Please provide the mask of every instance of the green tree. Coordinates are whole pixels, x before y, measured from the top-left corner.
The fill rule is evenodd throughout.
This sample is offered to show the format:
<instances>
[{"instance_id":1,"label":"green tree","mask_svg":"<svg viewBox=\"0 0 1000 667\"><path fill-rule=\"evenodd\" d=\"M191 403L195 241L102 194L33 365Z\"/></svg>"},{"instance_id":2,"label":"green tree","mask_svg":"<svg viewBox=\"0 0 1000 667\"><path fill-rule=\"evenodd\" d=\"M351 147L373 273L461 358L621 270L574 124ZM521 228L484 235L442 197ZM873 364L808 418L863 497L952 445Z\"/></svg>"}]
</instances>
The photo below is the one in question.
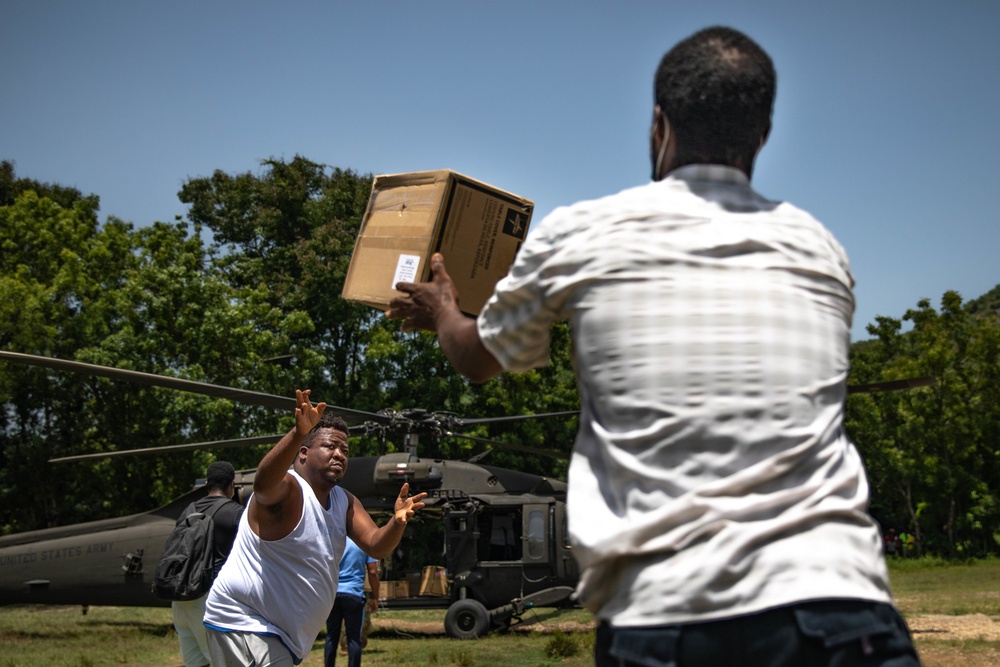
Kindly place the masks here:
<instances>
[{"instance_id":1,"label":"green tree","mask_svg":"<svg viewBox=\"0 0 1000 667\"><path fill-rule=\"evenodd\" d=\"M49 199L67 209L71 208L84 197L78 189L52 184L43 183L30 179L16 177L14 162L8 160L0 161L0 206L8 206L13 205L19 195L27 191L33 191L39 196ZM95 194L86 198L95 211L99 208L99 201Z\"/></svg>"},{"instance_id":2,"label":"green tree","mask_svg":"<svg viewBox=\"0 0 1000 667\"><path fill-rule=\"evenodd\" d=\"M360 393L364 350L371 330L381 324L374 309L340 299L353 246L371 187L371 177L326 167L298 156L289 162L273 159L264 161L262 173L230 175L218 170L209 177L187 180L179 194L181 201L190 205L189 219L212 233L211 253L216 265L233 287L259 291L273 308L308 325L289 337L288 347L276 354L291 356L290 373L282 374L283 381L292 380L293 386L262 386L261 390L287 394L296 386L309 386L317 397L337 405L349 406Z\"/></svg>"},{"instance_id":3,"label":"green tree","mask_svg":"<svg viewBox=\"0 0 1000 667\"><path fill-rule=\"evenodd\" d=\"M578 402L569 368L568 335L562 335L552 368L521 377L509 376L480 388L465 382L448 364L431 336L401 333L397 323L387 321L379 310L340 299L354 244L371 189L371 177L322 165L297 156L289 162L266 160L261 173L230 175L217 171L211 177L189 180L180 191L180 199L191 206L188 217L214 234L213 252L223 270L236 285L266 287L271 303L284 312L301 312L314 327L291 341L289 350L298 386L309 386L328 403L366 411L418 409L453 412L461 416L507 416L546 403L576 409ZM532 442L556 438L541 427L525 424L479 428L474 434L492 437L528 438ZM460 457L480 451L467 440L453 439L429 444L437 454ZM402 442L368 441L356 454L401 449ZM548 463L518 455L514 462L529 468L551 470ZM557 438L568 451L572 438L564 438L564 427ZM270 387L275 392L291 391L291 387Z\"/></svg>"},{"instance_id":4,"label":"green tree","mask_svg":"<svg viewBox=\"0 0 1000 667\"><path fill-rule=\"evenodd\" d=\"M998 441L998 340L1000 329L993 319L972 316L956 292L945 292L938 312L924 299L902 317L913 324L911 332L901 333L902 321L881 317L868 331L876 338L855 346L852 356L852 381L859 382L930 375L936 382L931 388L850 398L848 428L865 457L874 491L872 512L886 521L901 525L915 534L923 547L937 553L952 555L982 555L999 551L995 532L1000 516L996 492L1000 483L1000 465L996 456Z\"/></svg>"},{"instance_id":5,"label":"green tree","mask_svg":"<svg viewBox=\"0 0 1000 667\"><path fill-rule=\"evenodd\" d=\"M4 163L4 193L16 193L0 209L0 322L0 344L3 348L54 356L71 356L83 341L100 330L100 310L87 307L100 294L117 290L116 269L130 262L130 247L122 241L127 228L112 220L105 232L100 231L96 217L97 198L66 196L67 190L57 190L65 206L44 195L51 188L41 187L43 194L14 179L8 163ZM77 383L36 369L16 368L7 363L0 370L0 393L5 401L0 424L0 505L12 510L12 527L49 525L57 513L59 500L44 492L52 481L46 462L52 442L74 447L85 437L76 419L83 405Z\"/></svg>"},{"instance_id":6,"label":"green tree","mask_svg":"<svg viewBox=\"0 0 1000 667\"><path fill-rule=\"evenodd\" d=\"M3 291L0 343L3 348L286 395L297 387L312 387L316 399L362 411L421 409L452 412L461 417L498 417L578 409L567 325L555 327L550 366L475 386L456 375L429 334L404 333L377 310L339 298L371 186L371 178L297 158L291 161L267 160L261 174L215 174L187 181L178 195L190 208L188 218L137 228L114 218L97 222L98 197L17 177L10 162L0 167L0 287ZM48 458L282 432L289 426L289 415L243 403L0 362L0 530L5 532L94 519L150 509L189 487L212 459L226 458L239 467L254 467L267 447L109 458L56 466L47 463ZM466 432L474 436L567 452L571 449L575 419L483 423ZM496 447L488 462L561 477L566 464ZM484 443L446 437L420 453L464 458L484 452ZM369 438L354 455L400 449L404 444L397 435L384 443Z\"/></svg>"},{"instance_id":7,"label":"green tree","mask_svg":"<svg viewBox=\"0 0 1000 667\"><path fill-rule=\"evenodd\" d=\"M234 290L207 264L203 242L187 223L158 223L138 231L113 217L102 227L96 220L96 197L78 198L68 208L30 188L18 187L14 203L0 207L0 289L5 297L0 302L0 339L5 349L244 386L257 375L261 358L276 350L287 350L288 339L310 328L308 321L274 310L261 290ZM194 436L225 437L278 429L279 416L218 400L5 363L0 366L0 394L5 408L0 414L0 526L7 531L109 516L151 507L167 500L199 478L214 454L183 454L50 466L49 457L178 443ZM243 453L244 465L254 465L260 454Z\"/></svg>"}]
</instances>

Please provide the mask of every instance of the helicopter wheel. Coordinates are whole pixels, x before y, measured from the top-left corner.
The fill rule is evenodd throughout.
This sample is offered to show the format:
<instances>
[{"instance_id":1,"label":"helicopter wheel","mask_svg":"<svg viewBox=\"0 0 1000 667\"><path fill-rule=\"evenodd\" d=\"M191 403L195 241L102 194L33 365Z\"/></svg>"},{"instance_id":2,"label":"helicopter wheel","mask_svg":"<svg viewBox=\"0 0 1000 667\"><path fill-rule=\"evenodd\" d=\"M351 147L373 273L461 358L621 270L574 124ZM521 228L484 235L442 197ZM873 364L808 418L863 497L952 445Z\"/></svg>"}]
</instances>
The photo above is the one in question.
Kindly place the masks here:
<instances>
[{"instance_id":1,"label":"helicopter wheel","mask_svg":"<svg viewBox=\"0 0 1000 667\"><path fill-rule=\"evenodd\" d=\"M489 615L484 605L474 599L464 599L457 601L449 607L444 622L446 633L451 637L457 639L473 639L481 637L488 633L489 625Z\"/></svg>"}]
</instances>

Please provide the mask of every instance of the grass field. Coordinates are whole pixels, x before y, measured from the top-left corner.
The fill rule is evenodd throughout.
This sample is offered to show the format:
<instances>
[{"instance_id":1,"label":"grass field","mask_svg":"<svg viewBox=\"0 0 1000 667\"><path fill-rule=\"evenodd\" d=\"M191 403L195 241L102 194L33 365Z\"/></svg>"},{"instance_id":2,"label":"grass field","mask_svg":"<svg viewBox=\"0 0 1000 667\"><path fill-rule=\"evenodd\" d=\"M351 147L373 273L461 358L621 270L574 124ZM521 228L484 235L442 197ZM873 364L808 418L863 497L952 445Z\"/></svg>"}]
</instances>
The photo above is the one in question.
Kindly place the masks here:
<instances>
[{"instance_id":1,"label":"grass field","mask_svg":"<svg viewBox=\"0 0 1000 667\"><path fill-rule=\"evenodd\" d=\"M78 607L23 607L0 607L0 667L48 665L56 667L151 666L181 666L169 609L93 607L84 615ZM890 565L892 583L898 606L910 624L925 667L982 667L1000 665L1000 559L959 565L926 559L918 561L894 561ZM465 642L450 640L440 632L443 611L380 611L376 616L376 626L364 655L365 666L432 665L444 667L500 667L510 665L534 667L591 665L592 634L589 615L581 610L560 611L544 609L533 612L515 632ZM323 665L321 639L303 665ZM337 661L346 665L346 656Z\"/></svg>"},{"instance_id":2,"label":"grass field","mask_svg":"<svg viewBox=\"0 0 1000 667\"><path fill-rule=\"evenodd\" d=\"M955 666L960 667L994 667L1000 664L1000 560L995 559L966 564L951 564L931 559L890 561L890 578L896 603L910 625L925 667Z\"/></svg>"}]
</instances>

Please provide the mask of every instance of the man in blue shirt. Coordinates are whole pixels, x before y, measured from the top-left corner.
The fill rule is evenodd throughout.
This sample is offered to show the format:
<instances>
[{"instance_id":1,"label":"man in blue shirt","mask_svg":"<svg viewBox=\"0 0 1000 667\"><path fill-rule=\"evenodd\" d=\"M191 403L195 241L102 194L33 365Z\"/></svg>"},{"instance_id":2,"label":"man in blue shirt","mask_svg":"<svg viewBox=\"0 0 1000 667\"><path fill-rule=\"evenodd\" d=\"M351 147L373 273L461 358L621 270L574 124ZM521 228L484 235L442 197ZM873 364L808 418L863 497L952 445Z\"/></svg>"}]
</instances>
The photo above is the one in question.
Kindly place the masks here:
<instances>
[{"instance_id":1,"label":"man in blue shirt","mask_svg":"<svg viewBox=\"0 0 1000 667\"><path fill-rule=\"evenodd\" d=\"M325 667L333 667L336 662L336 653L343 621L347 642L349 667L361 667L362 631L365 614L365 596L364 587L366 576L371 580L372 597L368 605L372 613L377 608L379 593L379 582L376 559L370 557L355 544L351 539L347 538L344 552L340 562L339 581L335 601L327 620L327 630L324 653Z\"/></svg>"}]
</instances>

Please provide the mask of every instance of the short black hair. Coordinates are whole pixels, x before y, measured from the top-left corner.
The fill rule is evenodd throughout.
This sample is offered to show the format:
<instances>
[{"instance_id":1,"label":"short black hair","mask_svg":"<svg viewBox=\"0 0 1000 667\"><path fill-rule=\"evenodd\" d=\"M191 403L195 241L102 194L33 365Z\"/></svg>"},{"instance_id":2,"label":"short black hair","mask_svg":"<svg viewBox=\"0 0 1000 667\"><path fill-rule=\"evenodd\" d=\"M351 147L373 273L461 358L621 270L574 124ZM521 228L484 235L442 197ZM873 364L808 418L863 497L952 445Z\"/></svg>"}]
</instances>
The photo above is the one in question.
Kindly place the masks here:
<instances>
[{"instance_id":1,"label":"short black hair","mask_svg":"<svg viewBox=\"0 0 1000 667\"><path fill-rule=\"evenodd\" d=\"M228 461L216 461L209 465L206 476L206 485L209 490L224 490L235 481L235 469Z\"/></svg>"},{"instance_id":2,"label":"short black hair","mask_svg":"<svg viewBox=\"0 0 1000 667\"><path fill-rule=\"evenodd\" d=\"M697 162L752 165L761 140L769 132L776 89L776 73L770 57L756 42L737 30L718 26L701 30L680 42L663 56L655 76L655 101L665 115L676 138L679 161L683 164Z\"/></svg>"},{"instance_id":3,"label":"short black hair","mask_svg":"<svg viewBox=\"0 0 1000 667\"><path fill-rule=\"evenodd\" d=\"M308 447L311 445L316 433L322 429L332 429L340 431L349 436L349 428L345 420L341 417L330 413L325 412L320 416L320 420L310 433L305 436L302 444Z\"/></svg>"}]
</instances>

